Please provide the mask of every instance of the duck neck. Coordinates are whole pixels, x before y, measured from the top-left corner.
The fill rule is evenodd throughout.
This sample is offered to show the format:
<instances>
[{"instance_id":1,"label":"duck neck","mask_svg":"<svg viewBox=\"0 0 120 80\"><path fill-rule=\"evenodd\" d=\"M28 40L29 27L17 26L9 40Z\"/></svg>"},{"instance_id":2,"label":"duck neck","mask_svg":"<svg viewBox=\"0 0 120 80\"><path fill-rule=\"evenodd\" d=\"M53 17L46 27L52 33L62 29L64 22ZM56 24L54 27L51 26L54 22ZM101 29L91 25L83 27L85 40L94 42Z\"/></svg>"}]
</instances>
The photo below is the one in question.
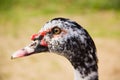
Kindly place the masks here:
<instances>
[{"instance_id":1,"label":"duck neck","mask_svg":"<svg viewBox=\"0 0 120 80\"><path fill-rule=\"evenodd\" d=\"M74 73L75 79L73 80L98 80L98 73L97 69L98 69L97 65L97 61L96 61L91 57L93 56L89 57L81 57L78 55L73 57L70 59L71 64L72 64L74 69Z\"/></svg>"},{"instance_id":2,"label":"duck neck","mask_svg":"<svg viewBox=\"0 0 120 80\"><path fill-rule=\"evenodd\" d=\"M86 76L83 75L83 73L82 75L78 69L74 69L74 80L98 80L98 73L94 71L95 72L92 72ZM84 76L84 77L83 78L83 76Z\"/></svg>"}]
</instances>

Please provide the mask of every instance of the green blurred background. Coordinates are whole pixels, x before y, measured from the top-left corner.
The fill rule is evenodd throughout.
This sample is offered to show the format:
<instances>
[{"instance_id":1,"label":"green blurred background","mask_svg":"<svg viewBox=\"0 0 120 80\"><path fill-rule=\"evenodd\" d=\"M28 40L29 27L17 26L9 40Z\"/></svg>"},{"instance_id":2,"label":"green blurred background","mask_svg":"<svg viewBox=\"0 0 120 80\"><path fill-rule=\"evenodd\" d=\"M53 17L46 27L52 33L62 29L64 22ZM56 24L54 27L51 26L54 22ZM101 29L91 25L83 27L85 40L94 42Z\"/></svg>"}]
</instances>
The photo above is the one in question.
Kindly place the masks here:
<instances>
[{"instance_id":1,"label":"green blurred background","mask_svg":"<svg viewBox=\"0 0 120 80\"><path fill-rule=\"evenodd\" d=\"M92 35L99 36L119 37L120 33L119 28L117 24L119 24L120 16L120 0L110 0L112 1L106 0L98 0L100 1L92 0L0 0L0 22L1 26L5 26L0 28L0 34L9 35L15 37L16 37L20 36L19 32L24 26L22 25L21 27L21 23L29 23L29 20L33 18L38 18L40 22L37 24L35 25L42 25L46 22L40 24L41 20L44 21L43 19L47 20L46 21L54 17L67 17L71 19L71 18L78 21L76 22L79 22L81 18L89 21L85 24L82 25L87 25L88 29L90 29L90 33L91 31L91 30L95 29L96 33ZM34 27L32 26L26 26L26 29ZM110 32L107 31L110 30ZM77 17L78 19L75 18ZM35 24L34 22L33 24ZM26 25L28 24L24 24ZM83 17L80 17L81 16ZM95 21L97 22L94 22Z\"/></svg>"},{"instance_id":2,"label":"green blurred background","mask_svg":"<svg viewBox=\"0 0 120 80\"><path fill-rule=\"evenodd\" d=\"M0 80L34 80L38 79L43 80L73 80L73 74L72 67L68 61L64 58L63 57L51 54L44 54L34 55L29 57L23 58L22 59L10 60L11 55L14 51L23 47L30 42L30 37L33 33L37 33L42 26L49 20L56 17L62 17L69 18L77 22L83 26L90 33L94 40L96 44L98 50L99 64L99 72L100 80L119 80L120 78L120 62L119 64L120 51L119 47L120 43L120 0L0 0L0 53Z\"/></svg>"}]
</instances>

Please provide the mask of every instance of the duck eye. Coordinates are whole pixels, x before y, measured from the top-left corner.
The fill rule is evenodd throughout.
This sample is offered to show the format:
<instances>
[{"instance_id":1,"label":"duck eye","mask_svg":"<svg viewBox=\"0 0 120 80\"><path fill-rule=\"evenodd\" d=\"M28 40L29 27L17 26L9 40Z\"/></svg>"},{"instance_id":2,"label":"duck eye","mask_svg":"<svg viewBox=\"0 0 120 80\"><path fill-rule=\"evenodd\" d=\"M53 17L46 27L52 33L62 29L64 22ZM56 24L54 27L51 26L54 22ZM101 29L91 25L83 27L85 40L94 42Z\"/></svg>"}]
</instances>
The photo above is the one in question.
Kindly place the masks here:
<instances>
[{"instance_id":1,"label":"duck eye","mask_svg":"<svg viewBox=\"0 0 120 80\"><path fill-rule=\"evenodd\" d=\"M55 27L52 29L52 33L55 34L60 34L61 33L61 29L59 27Z\"/></svg>"}]
</instances>

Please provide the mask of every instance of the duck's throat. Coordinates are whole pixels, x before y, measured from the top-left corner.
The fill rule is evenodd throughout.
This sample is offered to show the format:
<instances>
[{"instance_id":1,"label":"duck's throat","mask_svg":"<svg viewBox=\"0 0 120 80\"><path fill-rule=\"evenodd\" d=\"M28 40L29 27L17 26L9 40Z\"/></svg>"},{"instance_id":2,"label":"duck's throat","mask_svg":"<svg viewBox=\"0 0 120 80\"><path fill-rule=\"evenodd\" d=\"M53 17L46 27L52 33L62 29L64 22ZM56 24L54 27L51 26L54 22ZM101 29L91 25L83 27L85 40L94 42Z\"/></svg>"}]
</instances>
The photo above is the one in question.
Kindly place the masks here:
<instances>
[{"instance_id":1,"label":"duck's throat","mask_svg":"<svg viewBox=\"0 0 120 80\"><path fill-rule=\"evenodd\" d=\"M95 72L92 72L85 76L82 74L81 74L79 70L75 69L74 72L74 80L98 80L98 73L94 71ZM84 76L84 77L83 78L83 76Z\"/></svg>"},{"instance_id":2,"label":"duck's throat","mask_svg":"<svg viewBox=\"0 0 120 80\"><path fill-rule=\"evenodd\" d=\"M74 73L75 79L73 80L98 80L98 73L97 68L98 70L97 63L96 61L91 59L91 61L89 57L88 60L90 61L86 61L87 57L86 59L82 59L79 57L80 58L77 57L72 59L71 59L70 63L71 61L72 64L74 68Z\"/></svg>"}]
</instances>

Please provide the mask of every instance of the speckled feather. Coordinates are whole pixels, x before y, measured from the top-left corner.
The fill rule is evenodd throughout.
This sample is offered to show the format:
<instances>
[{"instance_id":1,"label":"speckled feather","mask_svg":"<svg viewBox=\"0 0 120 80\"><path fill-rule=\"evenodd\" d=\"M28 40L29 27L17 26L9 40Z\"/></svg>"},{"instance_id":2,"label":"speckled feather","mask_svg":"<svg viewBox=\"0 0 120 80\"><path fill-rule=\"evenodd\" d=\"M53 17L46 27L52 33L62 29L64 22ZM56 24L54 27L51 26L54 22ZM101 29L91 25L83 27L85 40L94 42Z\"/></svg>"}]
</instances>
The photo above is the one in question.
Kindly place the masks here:
<instances>
[{"instance_id":1,"label":"speckled feather","mask_svg":"<svg viewBox=\"0 0 120 80\"><path fill-rule=\"evenodd\" d=\"M65 57L70 61L74 68L77 73L79 73L80 78L76 79L77 80L98 80L98 75L97 71L98 67L97 68L97 63L96 48L94 43L92 39L86 30L80 25L74 21L68 20L70 19L60 18L55 18L45 24L41 30L39 32L50 30L55 27L57 26L58 27L63 30L56 38L55 36L51 31L47 32L45 36L44 35L44 40L47 42L48 46L50 52L52 52L56 53Z\"/></svg>"}]
</instances>

